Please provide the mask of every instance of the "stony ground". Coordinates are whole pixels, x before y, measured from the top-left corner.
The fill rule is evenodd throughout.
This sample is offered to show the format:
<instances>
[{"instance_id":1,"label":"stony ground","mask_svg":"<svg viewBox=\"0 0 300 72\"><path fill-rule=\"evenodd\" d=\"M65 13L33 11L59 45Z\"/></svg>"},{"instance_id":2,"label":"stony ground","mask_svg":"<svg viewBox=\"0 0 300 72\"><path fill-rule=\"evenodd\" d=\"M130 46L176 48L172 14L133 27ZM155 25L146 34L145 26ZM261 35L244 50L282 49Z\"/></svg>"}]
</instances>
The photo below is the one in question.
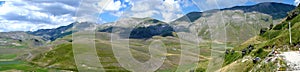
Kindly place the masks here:
<instances>
[{"instance_id":1,"label":"stony ground","mask_svg":"<svg viewBox=\"0 0 300 72\"><path fill-rule=\"evenodd\" d=\"M299 51L293 51L289 52L285 52L280 55L283 56L285 61L287 62L287 64L292 71L300 71L300 55Z\"/></svg>"}]
</instances>

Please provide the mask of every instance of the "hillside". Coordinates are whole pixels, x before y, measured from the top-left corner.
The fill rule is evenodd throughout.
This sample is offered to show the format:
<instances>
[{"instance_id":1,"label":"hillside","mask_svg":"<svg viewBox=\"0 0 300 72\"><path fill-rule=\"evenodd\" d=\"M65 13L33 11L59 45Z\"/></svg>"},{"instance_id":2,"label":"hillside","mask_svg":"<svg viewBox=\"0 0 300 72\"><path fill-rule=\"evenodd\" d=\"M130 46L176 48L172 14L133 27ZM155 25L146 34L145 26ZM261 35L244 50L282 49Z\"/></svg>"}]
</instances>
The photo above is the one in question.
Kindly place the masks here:
<instances>
[{"instance_id":1,"label":"hillside","mask_svg":"<svg viewBox=\"0 0 300 72\"><path fill-rule=\"evenodd\" d=\"M274 26L271 30L267 30L267 31L260 35L250 39L245 42L240 46L234 48L234 50L236 50L240 51L244 49L247 49L247 46L252 45L254 45L254 50L252 50L252 52L247 53L246 56L236 55L229 55L225 56L228 57L225 62L229 62L225 64L231 67L228 68L226 65L222 70L225 72L228 71L265 71L290 70L294 70L289 68L291 67L287 65L285 60L284 59L279 57L279 58L274 57L272 54L274 50L278 51L281 53L288 51L298 50L300 43L300 36L299 38L300 32L300 19L299 11L300 7L297 7L296 9L290 12L289 11L289 15L286 20L282 21L283 22L279 24ZM289 28L288 23L291 22L291 28L292 42L290 45L289 36ZM254 63L250 60L256 57L259 57L263 59L258 63ZM269 62L265 62L266 60L274 58L276 60L272 60ZM242 62L240 61L245 60L247 61ZM280 67L276 66L280 64ZM233 59L232 58L232 57L237 57ZM241 67L241 66L246 66L242 68ZM249 59L248 61L245 59Z\"/></svg>"},{"instance_id":2,"label":"hillside","mask_svg":"<svg viewBox=\"0 0 300 72\"><path fill-rule=\"evenodd\" d=\"M287 16L287 13L295 8L295 6L290 5L286 4L270 2L266 2L264 3L260 3L255 5L247 6L236 6L231 8L227 8L218 10L210 10L202 12L193 12L189 13L182 17L170 23L171 24L176 26L175 29L180 30L190 31L194 28L196 28L197 32L199 33L199 37L203 39L209 39L213 38L213 40L215 40L222 41L224 38L213 37L216 36L221 35L225 35L224 33L226 32L226 41L229 43L233 44L238 45L252 37L258 35L261 28L269 28L270 26L271 25L278 24L283 18ZM225 31L221 31L225 29L226 27ZM194 24L189 24L192 23ZM181 28L176 28L179 27Z\"/></svg>"},{"instance_id":3,"label":"hillside","mask_svg":"<svg viewBox=\"0 0 300 72\"><path fill-rule=\"evenodd\" d=\"M231 11L238 10L242 11L246 13L257 12L265 14L272 16L272 19L276 20L278 19L282 19L286 17L287 16L287 12L288 12L294 9L295 7L296 6L281 3L269 2L263 2L265 3L254 4L256 5L244 6L236 6L229 8L220 9L210 10L202 12L193 12L189 13L182 17L175 20L176 21L184 21L193 22L200 18L201 17L205 16L206 15L202 13L214 13L220 11Z\"/></svg>"},{"instance_id":4,"label":"hillside","mask_svg":"<svg viewBox=\"0 0 300 72\"><path fill-rule=\"evenodd\" d=\"M3 32L1 33L0 34L0 48L32 48L40 46L43 46L45 42L45 40L40 37L28 34L24 32Z\"/></svg>"},{"instance_id":5,"label":"hillside","mask_svg":"<svg viewBox=\"0 0 300 72\"><path fill-rule=\"evenodd\" d=\"M180 55L181 48L179 39L174 37L164 37L156 36L147 40L137 39L130 39L130 46L133 57L137 59L139 61L143 62L147 61L150 57L149 51L148 50L148 46L151 45L151 42L158 39L162 40L167 49L168 53L166 58L162 58L162 59L166 59L162 67L160 67L158 71L174 71L178 65L179 63L179 59L182 54L181 53ZM58 45L50 51L41 54L34 58L31 62L37 65L44 67L50 67L55 69L72 70L77 70L73 57L74 57L72 48L72 44L69 42L66 43ZM100 56L99 61L100 59L101 63L106 71L127 71L118 64L118 62L114 56L113 52L111 47L112 47L110 40L110 35L109 33L97 32L95 41L96 45L96 49L98 56ZM205 61L204 65L206 64L210 57L209 56L210 52L209 47L206 43L201 43L202 47L202 50L201 54L197 54L193 49L187 51L188 53L189 54L184 54L182 55L188 56L194 58L201 58L201 61ZM82 36L87 35L83 32L79 32L74 34L77 36ZM84 47L88 45L86 44L80 43L80 47ZM205 66L201 66L201 68L205 69L207 67ZM71 37L64 37L66 38L61 38L63 39L67 39ZM85 67L83 68L87 68L89 67ZM123 45L118 45L121 46Z\"/></svg>"}]
</instances>

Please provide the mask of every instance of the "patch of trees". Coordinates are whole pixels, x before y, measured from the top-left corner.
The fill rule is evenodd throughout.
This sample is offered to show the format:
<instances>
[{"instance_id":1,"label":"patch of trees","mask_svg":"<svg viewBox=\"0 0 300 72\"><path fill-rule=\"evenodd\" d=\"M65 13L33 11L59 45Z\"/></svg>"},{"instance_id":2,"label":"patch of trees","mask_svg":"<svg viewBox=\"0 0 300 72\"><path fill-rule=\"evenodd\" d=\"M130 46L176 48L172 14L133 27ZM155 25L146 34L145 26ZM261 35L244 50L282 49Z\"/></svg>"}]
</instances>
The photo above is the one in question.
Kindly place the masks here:
<instances>
[{"instance_id":1,"label":"patch of trees","mask_svg":"<svg viewBox=\"0 0 300 72\"><path fill-rule=\"evenodd\" d=\"M245 54L251 53L254 48L254 46L253 45L249 45L249 46L243 49L242 52L242 56L247 55Z\"/></svg>"},{"instance_id":2,"label":"patch of trees","mask_svg":"<svg viewBox=\"0 0 300 72\"><path fill-rule=\"evenodd\" d=\"M266 32L267 32L268 29L266 28L262 28L260 31L260 35L262 35Z\"/></svg>"}]
</instances>

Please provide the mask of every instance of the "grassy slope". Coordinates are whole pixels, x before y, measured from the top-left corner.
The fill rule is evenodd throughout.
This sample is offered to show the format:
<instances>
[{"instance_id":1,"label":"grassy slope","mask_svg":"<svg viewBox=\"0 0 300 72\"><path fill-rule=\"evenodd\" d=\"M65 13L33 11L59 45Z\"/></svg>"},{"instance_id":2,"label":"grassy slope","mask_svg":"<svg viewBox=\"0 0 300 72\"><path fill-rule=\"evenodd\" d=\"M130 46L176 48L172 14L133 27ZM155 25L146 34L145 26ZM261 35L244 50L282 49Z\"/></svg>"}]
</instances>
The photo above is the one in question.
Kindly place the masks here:
<instances>
[{"instance_id":1,"label":"grassy slope","mask_svg":"<svg viewBox=\"0 0 300 72\"><path fill-rule=\"evenodd\" d=\"M44 72L49 71L45 68L42 68L37 66L31 65L27 62L19 61L3 61L5 62L0 62L0 71L16 72L22 71L25 72L30 72L35 71L40 72Z\"/></svg>"},{"instance_id":2,"label":"grassy slope","mask_svg":"<svg viewBox=\"0 0 300 72\"><path fill-rule=\"evenodd\" d=\"M255 47L255 49L251 52L246 55L252 57L252 59L255 57L265 58L271 50L271 49L274 45L277 49L284 49L284 46L287 46L291 48L289 49L296 50L295 45L299 44L300 42L300 15L296 15L298 16L295 16L289 20L286 20L279 24L272 28L274 29L268 31L262 35L252 38L245 42L241 45L233 49L240 51L245 48L249 45L253 44ZM245 71L249 71L254 67L258 65L253 63L252 64L251 60L243 63L239 61L244 60L240 58L244 58L246 57L241 57L241 55L226 55L225 62L225 64L234 64L230 66L232 67L224 71L231 71L238 72ZM271 63L264 64L263 62L262 66L256 71L270 71L274 70L274 67L271 65L275 65ZM291 31L292 35L292 44L289 44L289 39L288 22L291 22L292 27ZM299 8L295 10L299 10Z\"/></svg>"},{"instance_id":3,"label":"grassy slope","mask_svg":"<svg viewBox=\"0 0 300 72\"><path fill-rule=\"evenodd\" d=\"M163 65L158 71L174 71L178 65L180 57L180 49L181 47L178 39L173 37L158 37L160 36L150 39L146 40L132 39L130 40L130 44L131 52L133 53L133 57L142 62L144 62L150 59L149 53L147 48L151 42L155 39L161 39L164 43L167 48L168 54L171 54L167 56L166 60ZM66 70L76 70L76 67L74 61L72 50L72 44L69 42L65 42L67 41L71 38L73 37L69 36L61 39L59 39L55 42L52 43L58 45L52 50L48 52L42 54L35 58L32 62L33 63L43 67ZM111 48L110 37L109 33L97 33L96 38L98 39L95 39L98 56L101 57L98 59L102 62L101 63L106 70L107 71L127 71L119 65L113 53ZM205 71L205 70L210 59L210 48L209 44L205 43L201 43L203 44L200 44L201 50L201 52L199 56L200 60L199 68L197 69L200 71ZM195 51L191 50L191 54L195 53L193 52Z\"/></svg>"}]
</instances>

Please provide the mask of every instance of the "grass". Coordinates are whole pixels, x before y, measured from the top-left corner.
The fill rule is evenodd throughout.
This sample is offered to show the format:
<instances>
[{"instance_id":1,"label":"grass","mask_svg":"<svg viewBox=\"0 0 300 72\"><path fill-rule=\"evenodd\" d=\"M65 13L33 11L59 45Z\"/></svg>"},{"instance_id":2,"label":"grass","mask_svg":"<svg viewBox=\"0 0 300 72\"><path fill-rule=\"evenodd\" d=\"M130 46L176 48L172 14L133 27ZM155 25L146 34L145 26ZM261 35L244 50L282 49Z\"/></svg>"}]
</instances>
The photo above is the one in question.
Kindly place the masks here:
<instances>
[{"instance_id":1,"label":"grass","mask_svg":"<svg viewBox=\"0 0 300 72\"><path fill-rule=\"evenodd\" d=\"M277 67L276 63L269 62L271 63L262 63L260 67L261 68L256 68L256 70L254 71L259 72L277 72L275 71L276 69L276 65Z\"/></svg>"},{"instance_id":2,"label":"grass","mask_svg":"<svg viewBox=\"0 0 300 72\"><path fill-rule=\"evenodd\" d=\"M46 67L51 67L52 65L56 65L55 69L56 68L59 69L68 70L72 70L76 69L75 64L74 58L73 57L72 44L68 43L66 44L62 44L55 47L57 48L54 48L54 50L44 53L33 59L33 63L37 63L35 64Z\"/></svg>"},{"instance_id":3,"label":"grass","mask_svg":"<svg viewBox=\"0 0 300 72\"><path fill-rule=\"evenodd\" d=\"M1 54L0 57L0 59L12 59L17 57L17 54Z\"/></svg>"},{"instance_id":4,"label":"grass","mask_svg":"<svg viewBox=\"0 0 300 72\"><path fill-rule=\"evenodd\" d=\"M42 68L35 66L29 64L29 63L21 61L3 61L5 62L0 62L0 71L13 70L20 70L26 72L47 72L48 70L44 68Z\"/></svg>"},{"instance_id":5,"label":"grass","mask_svg":"<svg viewBox=\"0 0 300 72\"><path fill-rule=\"evenodd\" d=\"M234 48L234 49L239 51L245 48L249 45L254 45L255 49L250 53L249 53L245 56L251 56L252 58L257 57L261 57L259 58L263 59L270 53L273 46L277 47L275 48L280 48L287 45L287 46L292 47L300 43L300 24L299 19L300 21L300 14L292 19L285 21L284 20L281 24L275 25L272 30L268 30L267 32L262 35L254 37L245 42L241 45ZM258 65L253 63L251 61L244 63L240 63L234 64L233 68L234 67L237 67L235 68L227 71L231 72L230 71L242 72L251 70L252 67ZM271 71L275 69L275 64L273 63L262 63L262 66L255 71L259 71L257 72L265 71ZM225 58L225 65L228 64L232 63L233 61L241 59L242 57L239 58L234 56L230 57L226 57L231 55L226 55ZM289 29L288 22L291 22L292 28L292 44L289 43L289 34L288 27Z\"/></svg>"},{"instance_id":6,"label":"grass","mask_svg":"<svg viewBox=\"0 0 300 72\"><path fill-rule=\"evenodd\" d=\"M242 58L242 57L241 53L236 52L232 54L230 53L231 54L226 54L225 57L225 61L224 59L225 63L224 61L223 66L225 66L241 58Z\"/></svg>"},{"instance_id":7,"label":"grass","mask_svg":"<svg viewBox=\"0 0 300 72\"><path fill-rule=\"evenodd\" d=\"M264 58L271 52L269 51L267 51L262 48L260 48L251 53L252 56L253 54L253 57L257 57Z\"/></svg>"},{"instance_id":8,"label":"grass","mask_svg":"<svg viewBox=\"0 0 300 72\"><path fill-rule=\"evenodd\" d=\"M76 71L76 67L73 56L72 49L72 44L68 43L58 44L53 50L42 54L37 57L33 60L33 63L43 67L51 67L55 69L70 70ZM97 33L96 38L94 41L96 42L96 50L102 65L105 69L107 71L128 71L122 67L121 66L118 62L113 53L113 51L111 47L111 43L107 37L111 37L107 34L109 33ZM158 71L158 72L162 71L163 72L175 71L177 67L179 62L178 61L180 57L181 49L180 50L181 47L179 39L170 37L156 37L156 39L160 39L164 43L166 48L167 48L167 52L175 55L167 56L166 60L163 65ZM130 39L130 43L131 53L132 53L134 58L141 62L146 61L150 58L148 51L148 47L154 39L142 40L134 39ZM201 56L203 53L204 57L209 57L210 53L209 46L206 45L201 48ZM200 61L205 61L204 63L200 62L201 68L205 68L206 65L207 67L208 60L201 58L202 60ZM63 41L70 38L70 37L58 39ZM190 52L192 53L197 51L191 50ZM188 42L187 45L189 44ZM80 45L83 46L85 45ZM224 45L219 45L222 46ZM175 48L176 50L173 49Z\"/></svg>"}]
</instances>

